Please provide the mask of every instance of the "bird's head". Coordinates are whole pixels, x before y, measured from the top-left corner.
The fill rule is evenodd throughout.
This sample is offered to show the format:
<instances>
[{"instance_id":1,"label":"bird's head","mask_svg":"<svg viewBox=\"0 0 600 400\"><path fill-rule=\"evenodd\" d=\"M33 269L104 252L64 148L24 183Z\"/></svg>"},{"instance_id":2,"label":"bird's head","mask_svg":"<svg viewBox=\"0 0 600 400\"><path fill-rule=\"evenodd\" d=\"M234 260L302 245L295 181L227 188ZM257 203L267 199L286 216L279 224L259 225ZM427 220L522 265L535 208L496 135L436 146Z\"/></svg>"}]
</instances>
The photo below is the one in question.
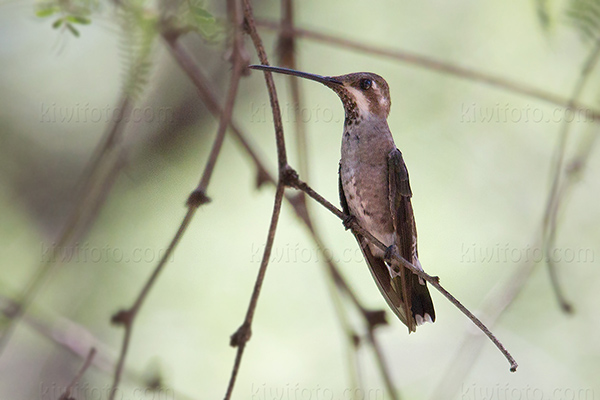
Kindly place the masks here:
<instances>
[{"instance_id":1,"label":"bird's head","mask_svg":"<svg viewBox=\"0 0 600 400\"><path fill-rule=\"evenodd\" d=\"M359 124L361 121L374 118L381 118L386 119L389 114L391 104L389 87L386 81L380 76L373 73L363 72L353 73L337 76L322 76L284 68L261 65L251 65L249 68L301 77L319 82L330 88L337 93L343 103L346 117L346 125Z\"/></svg>"}]
</instances>

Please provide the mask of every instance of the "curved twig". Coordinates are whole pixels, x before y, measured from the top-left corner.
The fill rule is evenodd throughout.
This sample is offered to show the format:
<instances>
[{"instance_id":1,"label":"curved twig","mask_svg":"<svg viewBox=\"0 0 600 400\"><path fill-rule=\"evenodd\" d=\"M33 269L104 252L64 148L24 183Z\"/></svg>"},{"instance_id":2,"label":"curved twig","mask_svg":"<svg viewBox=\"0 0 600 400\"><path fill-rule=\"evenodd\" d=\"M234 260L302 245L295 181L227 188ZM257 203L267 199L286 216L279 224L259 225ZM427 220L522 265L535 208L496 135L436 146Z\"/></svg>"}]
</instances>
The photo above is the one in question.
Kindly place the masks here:
<instances>
[{"instance_id":1,"label":"curved twig","mask_svg":"<svg viewBox=\"0 0 600 400\"><path fill-rule=\"evenodd\" d=\"M475 324L497 347L510 363L510 368L511 372L515 372L518 366L515 360L503 345L483 323L457 299L439 284L439 277L434 277L429 275L400 256L394 255L393 259L407 268L432 285ZM342 221L346 219L346 215L340 210L311 188L306 183L301 181L296 174L295 179L290 179L290 186L294 187L302 191L322 205L336 216ZM377 239L368 231L362 227L356 221L352 221L351 228L354 232L363 236L382 251L386 251L386 246Z\"/></svg>"},{"instance_id":2,"label":"curved twig","mask_svg":"<svg viewBox=\"0 0 600 400\"><path fill-rule=\"evenodd\" d=\"M91 348L82 366L79 371L73 379L72 381L66 389L64 393L60 396L59 400L75 400L71 397L71 393L76 384L80 381L87 369L89 368L96 353L96 348Z\"/></svg>"},{"instance_id":3,"label":"curved twig","mask_svg":"<svg viewBox=\"0 0 600 400\"><path fill-rule=\"evenodd\" d=\"M558 302L562 310L567 313L574 311L572 306L563 293L557 274L556 265L551 252L555 248L557 229L557 222L559 209L565 192L564 188L565 184L561 178L563 172L567 143L571 131L572 125L566 118L562 122L559 139L556 147L554 160L552 170L552 183L550 191L548 195L543 222L543 235L545 258L553 288ZM570 109L576 104L581 95L600 56L600 39L596 41L592 50L585 61L580 75L573 89L569 102Z\"/></svg>"},{"instance_id":4,"label":"curved twig","mask_svg":"<svg viewBox=\"0 0 600 400\"><path fill-rule=\"evenodd\" d=\"M209 157L198 186L190 195L187 202L188 210L179 227L177 232L171 241L166 251L136 299L132 307L126 310L122 310L113 316L112 322L123 326L125 331L120 353L113 379L109 400L114 400L120 381L132 334L133 324L148 294L186 230L199 206L211 201L205 193L212 176L217 159L221 151L224 137L232 115L240 79L244 68L243 59L241 52L241 29L239 21L234 17L233 70L228 94L224 109L220 119L216 137L212 147ZM167 41L176 41L178 37L166 36ZM171 43L171 47L177 47L178 43Z\"/></svg>"},{"instance_id":5,"label":"curved twig","mask_svg":"<svg viewBox=\"0 0 600 400\"><path fill-rule=\"evenodd\" d=\"M534 98L569 109L586 112L586 115L595 120L600 120L600 110L577 102L570 103L568 99L529 85L502 77L441 61L433 58L402 50L392 49L371 45L310 29L294 27L292 32L298 37L302 37L365 53L389 58L436 72L442 73L485 84L519 94ZM281 24L267 20L259 20L258 25L273 30L281 30Z\"/></svg>"},{"instance_id":6,"label":"curved twig","mask_svg":"<svg viewBox=\"0 0 600 400\"><path fill-rule=\"evenodd\" d=\"M119 102L118 113L109 126L80 179L78 185L80 189L75 203L64 226L61 230L56 241L51 247L48 255L33 273L20 296L16 299L10 312L4 313L8 320L0 330L0 358L16 327L48 279L63 263L60 256L60 250L71 247L97 214L97 210L101 207L121 165L118 157L114 160L110 158L111 151L116 151L116 145L120 142L126 125L129 120L128 116L132 110L132 99L124 93Z\"/></svg>"},{"instance_id":7,"label":"curved twig","mask_svg":"<svg viewBox=\"0 0 600 400\"><path fill-rule=\"evenodd\" d=\"M232 394L246 345L251 335L251 327L258 300L269 262L280 214L285 188L286 175L288 168L283 127L277 94L271 72L265 72L264 74L269 95L274 121L279 174L272 215L264 251L254 288L243 323L231 337L230 345L238 348L225 396L226 400L230 399ZM249 0L243 0L245 25L252 40L257 53L262 64L268 64L267 56L261 39L256 29L251 5Z\"/></svg>"}]
</instances>

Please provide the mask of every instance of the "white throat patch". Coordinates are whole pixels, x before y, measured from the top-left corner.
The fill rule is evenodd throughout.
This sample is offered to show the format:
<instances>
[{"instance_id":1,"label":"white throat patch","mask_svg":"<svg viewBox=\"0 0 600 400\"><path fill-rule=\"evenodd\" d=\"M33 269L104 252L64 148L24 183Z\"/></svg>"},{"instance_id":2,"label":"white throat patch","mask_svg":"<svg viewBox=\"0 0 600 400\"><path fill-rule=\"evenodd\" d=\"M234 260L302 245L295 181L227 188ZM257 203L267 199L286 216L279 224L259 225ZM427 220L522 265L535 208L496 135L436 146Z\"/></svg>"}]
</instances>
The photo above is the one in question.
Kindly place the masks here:
<instances>
[{"instance_id":1,"label":"white throat patch","mask_svg":"<svg viewBox=\"0 0 600 400\"><path fill-rule=\"evenodd\" d=\"M371 113L370 109L370 105L369 101L361 90L351 87L345 87L348 91L354 98L357 104L358 111L361 118L365 118ZM379 105L383 111L389 108L389 100L381 95L381 91L376 82L373 80L371 90L375 91L376 94L379 99Z\"/></svg>"},{"instance_id":2,"label":"white throat patch","mask_svg":"<svg viewBox=\"0 0 600 400\"><path fill-rule=\"evenodd\" d=\"M355 88L351 87L345 87L351 95L352 95L356 102L359 114L363 118L368 116L370 112L370 108L369 101L361 91Z\"/></svg>"}]
</instances>

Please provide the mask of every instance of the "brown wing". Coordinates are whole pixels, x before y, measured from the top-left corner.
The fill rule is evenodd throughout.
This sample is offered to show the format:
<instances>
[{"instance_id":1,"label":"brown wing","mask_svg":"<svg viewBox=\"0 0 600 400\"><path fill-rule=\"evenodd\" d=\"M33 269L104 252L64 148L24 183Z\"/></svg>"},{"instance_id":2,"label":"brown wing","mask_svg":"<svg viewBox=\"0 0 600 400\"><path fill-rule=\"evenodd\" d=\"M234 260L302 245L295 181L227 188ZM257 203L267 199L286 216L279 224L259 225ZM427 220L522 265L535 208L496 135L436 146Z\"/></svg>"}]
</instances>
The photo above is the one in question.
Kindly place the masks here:
<instances>
[{"instance_id":1,"label":"brown wing","mask_svg":"<svg viewBox=\"0 0 600 400\"><path fill-rule=\"evenodd\" d=\"M396 234L396 244L402 257L415 265L418 265L417 250L417 234L411 201L412 193L410 186L408 172L401 153L397 148L388 154L388 176L391 213ZM392 280L392 284L407 296L399 296L406 299L405 305L406 313L410 315L411 325L406 324L413 332L416 328L416 316L420 316L425 321L428 315L434 322L435 313L432 301L426 285L418 276L406 268L401 268L400 275Z\"/></svg>"},{"instance_id":2,"label":"brown wing","mask_svg":"<svg viewBox=\"0 0 600 400\"><path fill-rule=\"evenodd\" d=\"M399 297L402 293L398 290L393 288L389 270L383 259L379 257L375 257L372 253L366 239L361 235L356 234L355 236L358 242L369 267L369 269L381 293L385 299L388 305L405 325L409 326L411 319L414 326L414 320L410 314L406 314L406 309L403 305L403 300ZM342 208L345 214L350 215L350 211L348 206L347 201L343 188L340 173L339 178L339 192Z\"/></svg>"}]
</instances>

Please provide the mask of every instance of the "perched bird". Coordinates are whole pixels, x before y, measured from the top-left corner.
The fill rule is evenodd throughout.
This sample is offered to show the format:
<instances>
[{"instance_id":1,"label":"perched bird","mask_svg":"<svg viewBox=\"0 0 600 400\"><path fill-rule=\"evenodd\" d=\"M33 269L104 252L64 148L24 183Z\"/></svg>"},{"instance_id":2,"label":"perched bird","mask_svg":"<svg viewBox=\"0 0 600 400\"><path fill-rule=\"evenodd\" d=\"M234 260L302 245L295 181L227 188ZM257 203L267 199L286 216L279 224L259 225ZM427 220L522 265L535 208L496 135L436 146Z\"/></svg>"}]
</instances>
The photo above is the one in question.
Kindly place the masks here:
<instances>
[{"instance_id":1,"label":"perched bird","mask_svg":"<svg viewBox=\"0 0 600 400\"><path fill-rule=\"evenodd\" d=\"M408 328L409 333L415 331L417 326L425 322L435 322L435 312L426 282L404 266L393 267L390 261L392 254L397 254L421 269L417 249L417 235L411 200L412 194L409 182L409 175L401 153L396 147L387 122L391 103L388 83L380 76L373 73L361 72L329 77L283 68L251 64L250 68L296 76L320 82L334 91L340 98L346 111L339 168L339 188L341 204L347 216L346 227L353 218L388 248L385 252L372 244L360 234L355 235L376 283L391 309Z\"/></svg>"}]
</instances>

